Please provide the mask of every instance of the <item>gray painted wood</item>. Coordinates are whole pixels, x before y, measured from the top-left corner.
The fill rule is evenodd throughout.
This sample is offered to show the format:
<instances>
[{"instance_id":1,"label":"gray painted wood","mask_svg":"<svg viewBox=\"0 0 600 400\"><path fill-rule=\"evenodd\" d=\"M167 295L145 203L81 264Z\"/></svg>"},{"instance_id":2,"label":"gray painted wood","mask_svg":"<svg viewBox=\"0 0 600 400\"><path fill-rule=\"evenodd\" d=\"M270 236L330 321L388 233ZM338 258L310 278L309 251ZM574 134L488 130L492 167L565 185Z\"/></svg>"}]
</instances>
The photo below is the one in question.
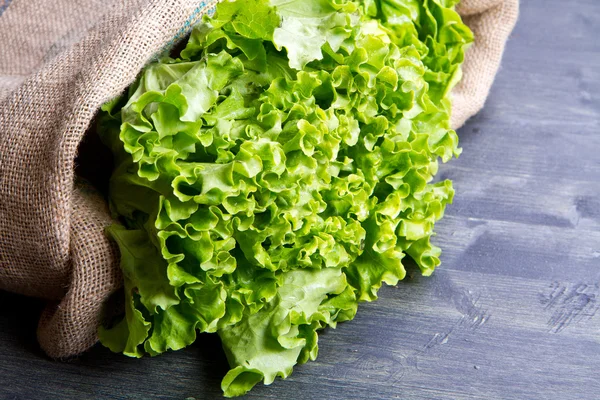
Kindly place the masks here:
<instances>
[{"instance_id":1,"label":"gray painted wood","mask_svg":"<svg viewBox=\"0 0 600 400\"><path fill-rule=\"evenodd\" d=\"M409 278L396 287L382 288L379 301L362 305L355 320L321 334L319 360L296 368L292 377L269 386L257 386L247 398L286 399L366 399L600 399L600 174L600 3L596 0L522 0L521 18L509 43L502 68L484 111L459 131L464 155L441 168L441 177L454 179L457 198L438 227L436 241L444 250L442 267L429 279L410 271ZM89 398L150 399L219 398L219 381L228 368L217 338L206 334L189 349L152 358L133 360L98 347L75 360L59 364L45 358L35 343L35 324L42 306L39 301L0 292L0 399L44 399Z\"/></svg>"}]
</instances>

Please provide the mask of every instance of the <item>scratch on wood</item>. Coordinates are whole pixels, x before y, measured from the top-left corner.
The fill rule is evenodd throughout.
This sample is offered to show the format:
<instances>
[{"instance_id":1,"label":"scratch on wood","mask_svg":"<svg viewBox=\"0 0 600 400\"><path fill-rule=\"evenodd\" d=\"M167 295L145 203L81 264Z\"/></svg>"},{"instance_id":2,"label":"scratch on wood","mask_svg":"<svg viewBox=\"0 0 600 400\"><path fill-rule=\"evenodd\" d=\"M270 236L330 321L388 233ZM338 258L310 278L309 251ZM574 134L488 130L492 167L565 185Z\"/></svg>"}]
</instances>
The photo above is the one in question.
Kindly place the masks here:
<instances>
[{"instance_id":1,"label":"scratch on wood","mask_svg":"<svg viewBox=\"0 0 600 400\"><path fill-rule=\"evenodd\" d=\"M598 297L600 294L600 283L588 284L583 283L573 284L565 284L554 281L546 291L540 294L540 302L546 310L551 311L551 314L547 324L548 324L550 332L558 333L567 328L570 324L593 318L600 307L598 303Z\"/></svg>"},{"instance_id":2,"label":"scratch on wood","mask_svg":"<svg viewBox=\"0 0 600 400\"><path fill-rule=\"evenodd\" d=\"M426 352L431 349L439 345L442 345L447 343L456 326L453 326L453 327L442 333L436 333L429 341L424 347L423 353L424 352Z\"/></svg>"},{"instance_id":3,"label":"scratch on wood","mask_svg":"<svg viewBox=\"0 0 600 400\"><path fill-rule=\"evenodd\" d=\"M343 380L354 379L356 375L356 371L360 371L360 375L365 375L369 378L382 383L399 381L404 375L405 366L402 358L398 358L391 354L387 354L378 351L374 352L368 352L361 354L355 353L348 362L338 363L332 375Z\"/></svg>"},{"instance_id":4,"label":"scratch on wood","mask_svg":"<svg viewBox=\"0 0 600 400\"><path fill-rule=\"evenodd\" d=\"M477 329L488 321L490 317L489 313L477 305L481 295L480 293L475 294L470 290L457 287L448 277L440 276L437 282L435 291L435 295L439 298L451 301L457 311L461 313L462 317L456 325L473 330Z\"/></svg>"},{"instance_id":5,"label":"scratch on wood","mask_svg":"<svg viewBox=\"0 0 600 400\"><path fill-rule=\"evenodd\" d=\"M423 348L422 352L428 352L435 347L449 343L450 336L457 331L475 332L489 320L491 316L488 312L477 305L480 298L480 294L475 295L469 290L457 287L446 277L441 278L436 288L436 296L443 299L449 300L462 315L453 326L441 333L436 333L427 343Z\"/></svg>"}]
</instances>

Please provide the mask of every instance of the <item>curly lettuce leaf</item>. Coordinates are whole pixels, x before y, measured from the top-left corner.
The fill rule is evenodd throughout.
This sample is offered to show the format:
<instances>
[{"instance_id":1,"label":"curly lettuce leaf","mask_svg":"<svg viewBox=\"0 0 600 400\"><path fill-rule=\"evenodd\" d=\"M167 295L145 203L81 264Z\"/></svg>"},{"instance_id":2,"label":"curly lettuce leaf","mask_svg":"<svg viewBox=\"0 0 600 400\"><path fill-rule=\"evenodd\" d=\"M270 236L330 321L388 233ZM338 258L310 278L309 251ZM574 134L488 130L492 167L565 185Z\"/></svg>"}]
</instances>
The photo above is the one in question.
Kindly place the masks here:
<instances>
[{"instance_id":1,"label":"curly lettuce leaf","mask_svg":"<svg viewBox=\"0 0 600 400\"><path fill-rule=\"evenodd\" d=\"M321 48L326 44L334 51L338 50L344 41L350 37L354 26L358 23L357 4L353 2L340 2L333 0L308 1L300 0L271 0L271 4L275 7L282 20L280 26L274 30L273 41L278 50L285 47L290 66L301 71L310 61L321 60L323 56Z\"/></svg>"},{"instance_id":2,"label":"curly lettuce leaf","mask_svg":"<svg viewBox=\"0 0 600 400\"><path fill-rule=\"evenodd\" d=\"M132 357L142 357L145 353L141 346L146 340L152 326L151 322L147 321L138 307L135 303L136 299L134 292L134 284L128 279L124 278L125 304L125 315L123 319L115 325L108 329L103 326L100 326L98 334L99 339L104 346L108 347L111 351L120 353Z\"/></svg>"},{"instance_id":3,"label":"curly lettuce leaf","mask_svg":"<svg viewBox=\"0 0 600 400\"><path fill-rule=\"evenodd\" d=\"M231 368L221 383L225 396L241 396L259 382L267 384L290 375L294 365L316 359L318 352L318 330L354 318L360 301L374 301L382 284L396 285L406 274L401 260L409 255L427 276L439 265L440 249L431 244L434 228L454 194L450 181L434 182L440 160L446 162L460 154L457 135L449 126L451 107L448 94L460 77L460 65L472 35L454 10L455 0L228 0L220 3L213 17L206 17L194 29L179 58L165 58L146 67L127 95L104 105L99 127L101 136L116 155L110 190L111 210L124 224L107 230L120 247L125 279L126 314L118 324L100 330L100 339L109 349L136 357L181 349L194 341L198 332L216 332L221 337Z\"/></svg>"},{"instance_id":4,"label":"curly lettuce leaf","mask_svg":"<svg viewBox=\"0 0 600 400\"><path fill-rule=\"evenodd\" d=\"M277 376L285 378L291 374L293 368L302 352L316 348L316 334L312 336L316 328L331 321L331 315L320 306L328 296L342 293L347 285L344 273L339 268L327 268L319 270L301 269L287 272L281 275L281 281L277 295L259 311L242 319L237 325L218 331L232 370L224 377L222 386L225 396L235 396L244 394L258 382L264 380L265 384L271 384Z\"/></svg>"}]
</instances>

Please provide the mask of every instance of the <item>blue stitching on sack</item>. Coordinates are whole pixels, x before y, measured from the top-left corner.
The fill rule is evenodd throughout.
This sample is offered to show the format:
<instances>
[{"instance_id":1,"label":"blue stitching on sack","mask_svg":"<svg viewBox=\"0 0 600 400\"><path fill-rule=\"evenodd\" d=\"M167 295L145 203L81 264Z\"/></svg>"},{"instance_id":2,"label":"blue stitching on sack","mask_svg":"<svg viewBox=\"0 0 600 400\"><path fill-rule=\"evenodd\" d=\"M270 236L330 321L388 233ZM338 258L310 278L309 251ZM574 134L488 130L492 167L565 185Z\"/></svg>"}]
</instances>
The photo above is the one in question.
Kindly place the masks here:
<instances>
[{"instance_id":1,"label":"blue stitching on sack","mask_svg":"<svg viewBox=\"0 0 600 400\"><path fill-rule=\"evenodd\" d=\"M8 7L12 0L0 0L0 17L3 13Z\"/></svg>"}]
</instances>

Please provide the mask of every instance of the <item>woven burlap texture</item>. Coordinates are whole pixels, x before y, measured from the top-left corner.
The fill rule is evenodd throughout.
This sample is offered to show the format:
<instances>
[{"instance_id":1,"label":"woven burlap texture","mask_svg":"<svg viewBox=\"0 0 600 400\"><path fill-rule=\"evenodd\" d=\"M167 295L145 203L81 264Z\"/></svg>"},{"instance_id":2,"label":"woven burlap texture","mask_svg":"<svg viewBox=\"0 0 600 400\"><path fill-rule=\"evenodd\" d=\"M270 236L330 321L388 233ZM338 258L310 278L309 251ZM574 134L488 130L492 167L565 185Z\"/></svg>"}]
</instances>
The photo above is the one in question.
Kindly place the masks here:
<instances>
[{"instance_id":1,"label":"woven burlap texture","mask_svg":"<svg viewBox=\"0 0 600 400\"><path fill-rule=\"evenodd\" d=\"M13 0L0 17L0 166L0 289L46 299L48 303L38 326L38 341L50 357L62 358L78 354L92 346L97 340L96 332L103 303L121 284L117 250L102 231L111 221L105 201L89 185L75 184L74 163L78 146L101 104L122 92L151 58L183 35L198 18L215 4L217 0L119 0L55 0L49 8L44 0ZM453 127L457 127L482 107L500 62L505 42L517 18L518 0L465 0L459 9L476 34L476 42L467 54L463 80L454 91Z\"/></svg>"},{"instance_id":2,"label":"woven burlap texture","mask_svg":"<svg viewBox=\"0 0 600 400\"><path fill-rule=\"evenodd\" d=\"M463 73L462 79L452 92L452 114L451 123L453 128L457 129L463 125L466 120L481 110L486 100L495 77L500 65L506 42L517 21L519 8L519 0L463 0L457 5L457 10L461 15L466 24L471 28L475 36L475 43L467 50L465 60L462 67Z\"/></svg>"}]
</instances>

